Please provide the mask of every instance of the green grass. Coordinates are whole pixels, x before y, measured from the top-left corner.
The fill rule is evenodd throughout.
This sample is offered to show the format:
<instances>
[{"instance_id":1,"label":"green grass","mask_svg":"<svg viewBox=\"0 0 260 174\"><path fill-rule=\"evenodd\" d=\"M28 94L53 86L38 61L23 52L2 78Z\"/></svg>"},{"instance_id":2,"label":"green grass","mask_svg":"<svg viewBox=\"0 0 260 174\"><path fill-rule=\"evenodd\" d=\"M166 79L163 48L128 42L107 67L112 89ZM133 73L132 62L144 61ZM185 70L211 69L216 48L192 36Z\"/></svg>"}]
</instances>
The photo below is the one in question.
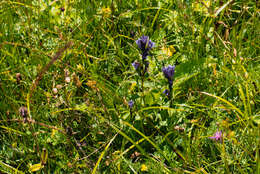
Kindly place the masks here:
<instances>
[{"instance_id":1,"label":"green grass","mask_svg":"<svg viewBox=\"0 0 260 174\"><path fill-rule=\"evenodd\" d=\"M39 0L25 1L1 0L0 6L0 173L204 173L260 173L260 125L260 56L259 1L165 1L155 0L139 1L106 0L90 1L62 1ZM148 58L149 64L148 73L141 77L132 66L133 61L142 61L138 47L134 41L146 34L156 44ZM162 73L162 67L175 64L176 60L181 63L176 66L171 97L166 97L163 91L168 88L167 80ZM218 130L223 132L222 142L210 139ZM135 101L132 110L128 105L129 100ZM27 108L27 113L21 114L21 106Z\"/></svg>"}]
</instances>

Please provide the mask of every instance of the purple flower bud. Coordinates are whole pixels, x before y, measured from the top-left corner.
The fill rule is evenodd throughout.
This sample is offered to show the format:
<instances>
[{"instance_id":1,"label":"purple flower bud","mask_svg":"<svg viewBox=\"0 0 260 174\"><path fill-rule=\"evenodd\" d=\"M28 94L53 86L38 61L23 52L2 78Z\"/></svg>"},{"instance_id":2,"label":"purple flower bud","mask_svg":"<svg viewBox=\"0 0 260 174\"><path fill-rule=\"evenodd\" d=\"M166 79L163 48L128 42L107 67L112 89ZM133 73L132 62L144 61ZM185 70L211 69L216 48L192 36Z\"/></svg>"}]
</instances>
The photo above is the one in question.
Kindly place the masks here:
<instances>
[{"instance_id":1,"label":"purple flower bud","mask_svg":"<svg viewBox=\"0 0 260 174\"><path fill-rule=\"evenodd\" d=\"M221 131L217 131L214 135L214 136L208 138L213 139L217 141L222 141L222 132Z\"/></svg>"},{"instance_id":2,"label":"purple flower bud","mask_svg":"<svg viewBox=\"0 0 260 174\"><path fill-rule=\"evenodd\" d=\"M171 82L172 83L173 78L175 71L175 66L168 65L170 66L166 67L163 67L162 70L164 74L164 76L169 80L169 84Z\"/></svg>"},{"instance_id":3,"label":"purple flower bud","mask_svg":"<svg viewBox=\"0 0 260 174\"><path fill-rule=\"evenodd\" d=\"M28 111L26 107L23 106L19 108L19 112L21 116L25 118L26 116L27 118L28 112Z\"/></svg>"},{"instance_id":4,"label":"purple flower bud","mask_svg":"<svg viewBox=\"0 0 260 174\"><path fill-rule=\"evenodd\" d=\"M134 103L134 101L130 100L128 103L129 108L131 109L133 107Z\"/></svg>"},{"instance_id":5,"label":"purple flower bud","mask_svg":"<svg viewBox=\"0 0 260 174\"><path fill-rule=\"evenodd\" d=\"M155 43L148 39L150 38L148 36L144 36L144 34L142 37L137 40L136 39L136 44L137 44L139 48L142 52L147 54L148 56L148 52L154 47L155 47Z\"/></svg>"},{"instance_id":6,"label":"purple flower bud","mask_svg":"<svg viewBox=\"0 0 260 174\"><path fill-rule=\"evenodd\" d=\"M169 96L170 92L168 89L166 89L162 92L167 96Z\"/></svg>"},{"instance_id":7,"label":"purple flower bud","mask_svg":"<svg viewBox=\"0 0 260 174\"><path fill-rule=\"evenodd\" d=\"M19 112L22 117L23 117L23 121L24 123L28 121L27 119L28 113L28 111L26 107L23 106L19 108Z\"/></svg>"},{"instance_id":8,"label":"purple flower bud","mask_svg":"<svg viewBox=\"0 0 260 174\"><path fill-rule=\"evenodd\" d=\"M135 62L133 64L132 62L132 66L137 70L140 66L140 63L139 62Z\"/></svg>"},{"instance_id":9,"label":"purple flower bud","mask_svg":"<svg viewBox=\"0 0 260 174\"><path fill-rule=\"evenodd\" d=\"M147 59L148 54L149 55L148 51L144 51L142 54L142 58L143 60Z\"/></svg>"}]
</instances>

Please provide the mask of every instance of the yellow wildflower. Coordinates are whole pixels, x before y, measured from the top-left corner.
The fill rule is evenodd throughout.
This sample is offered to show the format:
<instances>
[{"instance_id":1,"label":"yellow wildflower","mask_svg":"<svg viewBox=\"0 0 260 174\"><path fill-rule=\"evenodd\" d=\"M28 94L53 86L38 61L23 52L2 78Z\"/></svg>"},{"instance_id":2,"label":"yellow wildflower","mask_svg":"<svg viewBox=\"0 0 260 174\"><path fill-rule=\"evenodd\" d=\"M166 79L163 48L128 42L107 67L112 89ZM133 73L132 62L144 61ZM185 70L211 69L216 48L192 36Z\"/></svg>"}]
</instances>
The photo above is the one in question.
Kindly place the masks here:
<instances>
[{"instance_id":1,"label":"yellow wildflower","mask_svg":"<svg viewBox=\"0 0 260 174\"><path fill-rule=\"evenodd\" d=\"M168 46L170 47L163 47L162 49L163 53L170 57L171 56L176 52L176 51L173 45Z\"/></svg>"},{"instance_id":2,"label":"yellow wildflower","mask_svg":"<svg viewBox=\"0 0 260 174\"><path fill-rule=\"evenodd\" d=\"M104 17L108 17L111 13L111 10L108 6L107 8L103 8L101 9L101 13L102 13Z\"/></svg>"},{"instance_id":3,"label":"yellow wildflower","mask_svg":"<svg viewBox=\"0 0 260 174\"><path fill-rule=\"evenodd\" d=\"M142 164L141 167L141 171L148 171L148 169L146 165L144 164Z\"/></svg>"}]
</instances>

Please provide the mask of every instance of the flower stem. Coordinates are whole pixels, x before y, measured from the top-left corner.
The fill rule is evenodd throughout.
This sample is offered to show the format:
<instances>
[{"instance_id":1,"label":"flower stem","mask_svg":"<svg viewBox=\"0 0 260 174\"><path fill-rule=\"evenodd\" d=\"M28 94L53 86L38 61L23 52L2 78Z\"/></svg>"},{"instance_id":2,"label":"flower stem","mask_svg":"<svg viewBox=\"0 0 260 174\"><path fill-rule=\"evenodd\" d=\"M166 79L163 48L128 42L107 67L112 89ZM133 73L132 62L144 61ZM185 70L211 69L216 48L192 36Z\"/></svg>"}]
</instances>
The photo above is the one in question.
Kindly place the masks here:
<instances>
[{"instance_id":1,"label":"flower stem","mask_svg":"<svg viewBox=\"0 0 260 174\"><path fill-rule=\"evenodd\" d=\"M172 106L172 100L173 102L172 98L173 92L172 91L172 87L173 86L169 85L169 97L168 95L170 102L170 109Z\"/></svg>"}]
</instances>

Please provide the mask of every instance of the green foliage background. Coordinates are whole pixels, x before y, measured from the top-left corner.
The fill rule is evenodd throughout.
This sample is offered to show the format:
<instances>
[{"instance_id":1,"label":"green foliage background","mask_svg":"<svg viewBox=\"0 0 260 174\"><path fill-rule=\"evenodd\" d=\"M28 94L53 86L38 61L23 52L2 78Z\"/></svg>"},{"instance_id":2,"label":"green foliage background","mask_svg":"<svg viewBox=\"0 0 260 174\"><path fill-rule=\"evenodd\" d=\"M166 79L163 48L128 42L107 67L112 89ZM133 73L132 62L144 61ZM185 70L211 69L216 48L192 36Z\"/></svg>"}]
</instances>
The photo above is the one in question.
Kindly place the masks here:
<instances>
[{"instance_id":1,"label":"green foliage background","mask_svg":"<svg viewBox=\"0 0 260 174\"><path fill-rule=\"evenodd\" d=\"M0 5L0 156L0 171L6 173L170 173L260 173L259 146L260 101L259 88L260 81L259 46L259 9L260 5L258 1L232 1L218 0L214 1L164 0L131 1L115 0L55 0L39 0L25 1L1 0ZM148 59L150 63L148 72L145 76L143 88L141 86L141 78L131 64L135 61L141 61L140 53L135 42L141 35L147 35L156 45ZM177 59L180 63L176 68L172 102L162 93L168 86L162 72L162 67L174 64ZM41 71L68 42L73 43L43 74L35 89L32 89ZM218 130L223 132L223 141L219 142L208 138L214 135ZM26 118L22 117L19 110L23 105L28 111ZM134 100L134 107L130 110L127 103Z\"/></svg>"}]
</instances>

